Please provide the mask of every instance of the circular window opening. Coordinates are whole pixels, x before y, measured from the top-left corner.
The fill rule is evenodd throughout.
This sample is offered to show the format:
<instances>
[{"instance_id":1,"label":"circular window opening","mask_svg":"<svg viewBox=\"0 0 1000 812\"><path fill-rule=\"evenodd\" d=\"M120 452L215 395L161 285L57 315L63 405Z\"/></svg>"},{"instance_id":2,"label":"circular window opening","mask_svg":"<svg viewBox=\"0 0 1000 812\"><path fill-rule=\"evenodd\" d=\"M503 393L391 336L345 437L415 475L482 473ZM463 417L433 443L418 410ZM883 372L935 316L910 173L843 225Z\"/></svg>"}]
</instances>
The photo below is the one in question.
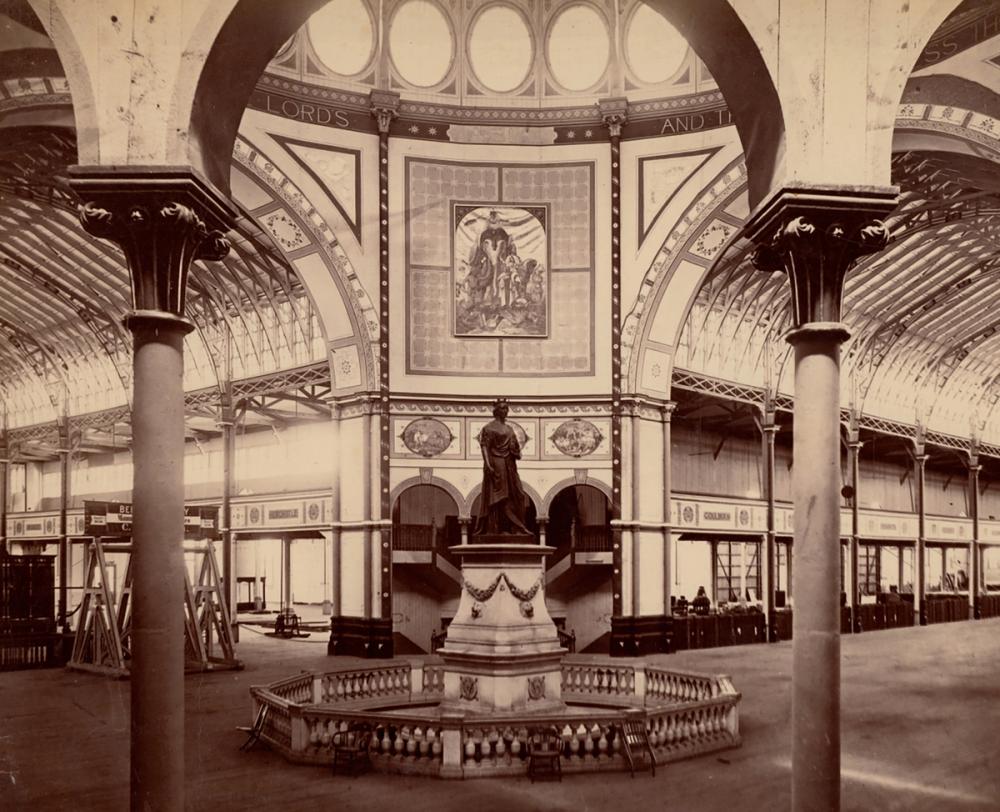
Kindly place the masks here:
<instances>
[{"instance_id":1,"label":"circular window opening","mask_svg":"<svg viewBox=\"0 0 1000 812\"><path fill-rule=\"evenodd\" d=\"M610 51L610 42L606 25L600 14L590 6L578 5L566 9L557 17L550 30L547 49L548 61L554 77L561 86L571 91L587 90L598 82L607 68Z\"/></svg>"},{"instance_id":2,"label":"circular window opening","mask_svg":"<svg viewBox=\"0 0 1000 812\"><path fill-rule=\"evenodd\" d=\"M626 57L631 70L639 80L645 83L657 83L667 80L679 70L685 59L688 51L688 45L682 36L663 16L645 4L640 4L631 18L626 34Z\"/></svg>"},{"instance_id":3,"label":"circular window opening","mask_svg":"<svg viewBox=\"0 0 1000 812\"><path fill-rule=\"evenodd\" d=\"M533 54L533 46L530 32L521 14L509 6L497 5L488 8L479 15L473 26L469 41L469 58L476 76L486 88L499 93L509 92L521 85L530 70Z\"/></svg>"},{"instance_id":4,"label":"circular window opening","mask_svg":"<svg viewBox=\"0 0 1000 812\"><path fill-rule=\"evenodd\" d=\"M363 70L371 59L375 46L373 21L364 0L332 0L312 15L307 25L310 41L317 56L326 67L338 75L351 76Z\"/></svg>"},{"instance_id":5,"label":"circular window opening","mask_svg":"<svg viewBox=\"0 0 1000 812\"><path fill-rule=\"evenodd\" d=\"M389 45L391 58L401 77L410 84L420 87L432 87L444 79L452 63L454 47L450 25L438 6L426 0L410 0L398 9L393 19L389 33Z\"/></svg>"}]
</instances>

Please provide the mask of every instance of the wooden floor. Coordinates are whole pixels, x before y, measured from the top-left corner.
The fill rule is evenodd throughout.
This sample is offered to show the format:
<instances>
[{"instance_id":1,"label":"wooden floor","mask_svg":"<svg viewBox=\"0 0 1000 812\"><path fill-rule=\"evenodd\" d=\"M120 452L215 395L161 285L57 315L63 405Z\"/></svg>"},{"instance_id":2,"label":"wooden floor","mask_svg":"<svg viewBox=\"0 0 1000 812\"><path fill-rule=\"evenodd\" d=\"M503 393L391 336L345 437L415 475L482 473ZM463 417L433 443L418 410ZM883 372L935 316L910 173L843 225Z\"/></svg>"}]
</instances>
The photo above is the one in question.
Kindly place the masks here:
<instances>
[{"instance_id":1,"label":"wooden floor","mask_svg":"<svg viewBox=\"0 0 1000 812\"><path fill-rule=\"evenodd\" d=\"M307 669L331 667L321 634L299 641L280 641L243 629L239 652L248 669L187 677L187 803L189 810L349 810L419 812L423 810L574 810L618 810L735 811L788 809L789 799L791 643L685 652L656 658L679 668L730 673L743 696L741 719L743 748L658 769L656 778L600 775L567 776L561 784L530 784L527 779L450 782L373 774L334 778L323 768L292 766L264 748L243 754L235 725L249 723L248 686ZM843 810L1000 810L1000 619L871 633L843 638ZM0 674L0 810L124 810L128 803L128 683L59 669Z\"/></svg>"}]
</instances>

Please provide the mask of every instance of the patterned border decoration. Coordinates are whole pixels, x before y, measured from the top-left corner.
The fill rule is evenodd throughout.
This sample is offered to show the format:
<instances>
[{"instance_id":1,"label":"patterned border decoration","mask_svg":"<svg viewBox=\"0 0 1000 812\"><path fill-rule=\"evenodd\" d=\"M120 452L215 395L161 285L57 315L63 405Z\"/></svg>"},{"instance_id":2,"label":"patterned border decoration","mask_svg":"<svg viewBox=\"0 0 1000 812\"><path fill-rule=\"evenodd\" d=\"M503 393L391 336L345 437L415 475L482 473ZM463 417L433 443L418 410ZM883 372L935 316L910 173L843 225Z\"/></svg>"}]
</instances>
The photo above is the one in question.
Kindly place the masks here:
<instances>
[{"instance_id":1,"label":"patterned border decoration","mask_svg":"<svg viewBox=\"0 0 1000 812\"><path fill-rule=\"evenodd\" d=\"M335 270L335 279L343 301L354 324L354 332L362 352L367 381L374 380L374 344L378 343L379 327L375 307L345 252L329 226L294 183L260 150L243 136L238 136L234 145L233 160L265 186L295 214L299 222L309 233L322 254Z\"/></svg>"},{"instance_id":2,"label":"patterned border decoration","mask_svg":"<svg viewBox=\"0 0 1000 812\"><path fill-rule=\"evenodd\" d=\"M700 231L716 210L723 206L746 186L746 169L742 154L727 166L688 208L679 222L670 232L651 264L640 284L636 300L625 319L622 338L622 360L630 381L636 383L640 354L636 350L649 327L650 319L656 313L656 308L646 309L650 301L656 302L665 280L669 280L673 267L684 258L688 247L694 243L700 235Z\"/></svg>"}]
</instances>

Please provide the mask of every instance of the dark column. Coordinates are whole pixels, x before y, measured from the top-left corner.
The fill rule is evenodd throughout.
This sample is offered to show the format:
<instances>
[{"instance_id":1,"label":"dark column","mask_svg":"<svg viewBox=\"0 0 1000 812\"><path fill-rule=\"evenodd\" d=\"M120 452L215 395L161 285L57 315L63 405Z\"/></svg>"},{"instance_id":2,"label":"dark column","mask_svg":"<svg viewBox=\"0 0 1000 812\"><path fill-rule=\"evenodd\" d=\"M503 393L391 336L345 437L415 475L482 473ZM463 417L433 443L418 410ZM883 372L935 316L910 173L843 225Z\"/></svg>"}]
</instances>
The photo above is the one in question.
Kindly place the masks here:
<instances>
[{"instance_id":1,"label":"dark column","mask_svg":"<svg viewBox=\"0 0 1000 812\"><path fill-rule=\"evenodd\" d=\"M978 618L979 581L980 577L979 522L979 475L982 467L978 461L978 444L974 441L969 452L968 477L969 501L969 513L972 520L972 536L968 549L969 615L970 619Z\"/></svg>"},{"instance_id":2,"label":"dark column","mask_svg":"<svg viewBox=\"0 0 1000 812\"><path fill-rule=\"evenodd\" d=\"M281 535L282 553L282 610L291 612L293 608L292 604L291 583L291 550L292 538L290 534L285 533Z\"/></svg>"},{"instance_id":3,"label":"dark column","mask_svg":"<svg viewBox=\"0 0 1000 812\"><path fill-rule=\"evenodd\" d=\"M850 551L851 571L849 601L853 631L860 631L858 606L860 602L858 570L860 528L859 523L859 461L860 453L863 443L859 438L859 432L856 413L852 410L848 433L848 447L851 476L850 497L852 526L850 544Z\"/></svg>"},{"instance_id":4,"label":"dark column","mask_svg":"<svg viewBox=\"0 0 1000 812\"><path fill-rule=\"evenodd\" d=\"M793 619L792 774L792 809L838 811L840 804L840 621L839 580L840 422L839 417L840 345L849 335L840 320L844 278L851 265L862 255L881 249L887 243L888 229L877 219L895 207L895 195L844 189L784 189L759 208L746 225L746 233L758 246L753 263L763 271L785 271L791 284L792 328L786 337L795 352L794 460L801 462L793 470L796 563L795 573L796 604Z\"/></svg>"},{"instance_id":5,"label":"dark column","mask_svg":"<svg viewBox=\"0 0 1000 812\"><path fill-rule=\"evenodd\" d=\"M776 435L780 428L775 421L776 411L773 399L768 391L763 407L761 427L764 449L766 515L765 558L767 587L766 596L767 639L772 642L777 641L775 608L776 572L775 560L776 554L775 487L775 447Z\"/></svg>"},{"instance_id":6,"label":"dark column","mask_svg":"<svg viewBox=\"0 0 1000 812\"><path fill-rule=\"evenodd\" d=\"M913 457L916 477L918 530L914 555L914 579L915 625L927 625L927 617L925 601L926 583L925 563L926 523L925 492L925 470L927 458L923 427L918 424L916 437L914 441L915 452Z\"/></svg>"},{"instance_id":7,"label":"dark column","mask_svg":"<svg viewBox=\"0 0 1000 812\"><path fill-rule=\"evenodd\" d=\"M618 656L631 654L634 640L628 626L620 620L616 623L615 618L622 618L625 609L623 599L624 581L621 519L622 515L622 386L623 380L621 350L621 294L620 226L621 218L620 189L620 154L622 129L627 120L628 101L623 98L600 100L599 107L604 124L608 127L610 139L611 218L610 231L612 249L611 272L612 415L612 495L610 509L610 524L612 528L613 567L612 580L612 627L611 654Z\"/></svg>"},{"instance_id":8,"label":"dark column","mask_svg":"<svg viewBox=\"0 0 1000 812\"><path fill-rule=\"evenodd\" d=\"M221 260L230 248L222 233L235 218L228 202L186 167L70 167L70 182L84 203L80 211L81 224L90 234L113 241L122 248L130 271L134 309L125 322L133 335L134 393L132 414L134 485L131 699L131 809L136 810L182 810L184 806L184 621L181 597L183 593L183 463L184 439L183 338L193 327L184 317L186 279L191 260Z\"/></svg>"},{"instance_id":9,"label":"dark column","mask_svg":"<svg viewBox=\"0 0 1000 812\"><path fill-rule=\"evenodd\" d=\"M379 217L380 235L379 278L380 332L378 417L380 437L379 498L379 575L378 616L384 619L392 617L392 553L390 487L390 463L392 439L390 432L390 324L389 269L389 139L391 123L398 113L400 98L399 93L383 90L372 90L370 96L371 112L376 119L379 133ZM391 656L392 651L383 649L382 656Z\"/></svg>"},{"instance_id":10,"label":"dark column","mask_svg":"<svg viewBox=\"0 0 1000 812\"><path fill-rule=\"evenodd\" d=\"M7 516L9 496L9 481L10 453L6 424L6 409L4 409L3 418L3 424L0 428L0 558L7 554Z\"/></svg>"},{"instance_id":11,"label":"dark column","mask_svg":"<svg viewBox=\"0 0 1000 812\"><path fill-rule=\"evenodd\" d=\"M68 586L70 571L67 511L69 507L72 451L71 446L68 416L64 415L60 418L58 427L59 435L60 483L58 553L59 567L58 622L61 631L65 634L69 632L68 609Z\"/></svg>"},{"instance_id":12,"label":"dark column","mask_svg":"<svg viewBox=\"0 0 1000 812\"><path fill-rule=\"evenodd\" d=\"M238 627L235 594L235 574L234 567L231 499L233 490L233 471L235 451L235 417L232 394L232 384L228 377L223 383L220 401L218 425L222 433L222 490L219 520L223 551L222 574L224 585L224 599L229 610L234 639L238 640ZM227 356L229 351L229 341L227 337Z\"/></svg>"}]
</instances>

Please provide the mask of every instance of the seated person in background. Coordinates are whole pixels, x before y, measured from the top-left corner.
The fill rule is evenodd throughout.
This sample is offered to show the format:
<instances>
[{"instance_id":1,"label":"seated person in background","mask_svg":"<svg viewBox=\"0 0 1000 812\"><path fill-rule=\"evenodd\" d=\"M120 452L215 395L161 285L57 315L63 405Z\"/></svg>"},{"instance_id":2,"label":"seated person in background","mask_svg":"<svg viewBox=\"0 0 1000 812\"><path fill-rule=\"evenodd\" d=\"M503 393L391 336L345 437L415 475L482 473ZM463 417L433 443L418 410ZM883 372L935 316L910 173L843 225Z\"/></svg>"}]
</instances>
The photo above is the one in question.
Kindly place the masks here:
<instances>
[{"instance_id":1,"label":"seated person in background","mask_svg":"<svg viewBox=\"0 0 1000 812\"><path fill-rule=\"evenodd\" d=\"M689 605L688 601L684 595L681 595L679 599L676 602L674 609L675 613L679 615L687 615Z\"/></svg>"},{"instance_id":2,"label":"seated person in background","mask_svg":"<svg viewBox=\"0 0 1000 812\"><path fill-rule=\"evenodd\" d=\"M711 607L711 602L707 595L703 586L698 587L698 592L692 603L692 608L695 614L702 615L708 615Z\"/></svg>"},{"instance_id":3,"label":"seated person in background","mask_svg":"<svg viewBox=\"0 0 1000 812\"><path fill-rule=\"evenodd\" d=\"M888 604L899 603L903 602L901 598L898 591L898 587L895 585L890 585L888 594L885 602Z\"/></svg>"}]
</instances>

